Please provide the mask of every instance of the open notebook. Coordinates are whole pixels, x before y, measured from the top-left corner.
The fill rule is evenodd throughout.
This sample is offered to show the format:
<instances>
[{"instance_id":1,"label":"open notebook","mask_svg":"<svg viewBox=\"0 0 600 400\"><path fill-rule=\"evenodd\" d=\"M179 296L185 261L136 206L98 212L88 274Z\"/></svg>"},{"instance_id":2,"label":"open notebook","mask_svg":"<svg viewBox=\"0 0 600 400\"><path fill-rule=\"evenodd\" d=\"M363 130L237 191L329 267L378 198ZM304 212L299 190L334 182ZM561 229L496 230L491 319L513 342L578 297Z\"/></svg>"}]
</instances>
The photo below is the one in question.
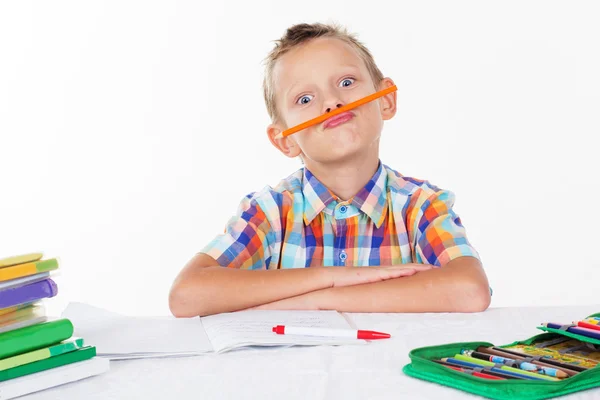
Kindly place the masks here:
<instances>
[{"instance_id":1,"label":"open notebook","mask_svg":"<svg viewBox=\"0 0 600 400\"><path fill-rule=\"evenodd\" d=\"M70 319L75 329L74 335L84 337L87 343L96 347L98 356L115 360L122 359L187 356L211 353L220 353L249 346L297 346L330 345L365 344L366 341L357 339L279 335L272 332L272 327L276 325L291 325L313 327L342 328L355 328L345 316L335 311L288 311L252 310L221 314L200 318L179 319L172 317L130 317L111 312L81 303L70 303L61 316Z\"/></svg>"}]
</instances>

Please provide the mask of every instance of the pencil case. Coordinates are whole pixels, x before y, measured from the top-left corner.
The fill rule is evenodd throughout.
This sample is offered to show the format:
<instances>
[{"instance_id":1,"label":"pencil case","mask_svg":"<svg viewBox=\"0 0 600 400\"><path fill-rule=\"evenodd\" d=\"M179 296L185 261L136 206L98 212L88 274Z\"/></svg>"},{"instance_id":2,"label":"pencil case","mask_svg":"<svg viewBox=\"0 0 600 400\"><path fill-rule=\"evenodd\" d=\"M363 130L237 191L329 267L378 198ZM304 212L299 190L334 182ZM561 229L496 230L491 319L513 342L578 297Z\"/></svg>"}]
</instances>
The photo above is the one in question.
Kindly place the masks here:
<instances>
[{"instance_id":1,"label":"pencil case","mask_svg":"<svg viewBox=\"0 0 600 400\"><path fill-rule=\"evenodd\" d=\"M503 380L494 380L482 378L448 368L433 361L448 357L453 357L464 349L476 350L479 346L505 348L517 345L529 345L562 337L566 337L579 340L584 345L595 346L600 352L600 340L568 332L564 329L554 329L540 326L536 328L546 332L526 339L503 345L497 345L487 342L460 342L417 348L409 352L410 363L404 366L402 371L409 376L443 385L492 399L531 400L553 398L584 390L600 387L600 364L569 377L558 381L526 380L507 379ZM600 317L600 312L587 317ZM600 399L600 390L597 395Z\"/></svg>"}]
</instances>

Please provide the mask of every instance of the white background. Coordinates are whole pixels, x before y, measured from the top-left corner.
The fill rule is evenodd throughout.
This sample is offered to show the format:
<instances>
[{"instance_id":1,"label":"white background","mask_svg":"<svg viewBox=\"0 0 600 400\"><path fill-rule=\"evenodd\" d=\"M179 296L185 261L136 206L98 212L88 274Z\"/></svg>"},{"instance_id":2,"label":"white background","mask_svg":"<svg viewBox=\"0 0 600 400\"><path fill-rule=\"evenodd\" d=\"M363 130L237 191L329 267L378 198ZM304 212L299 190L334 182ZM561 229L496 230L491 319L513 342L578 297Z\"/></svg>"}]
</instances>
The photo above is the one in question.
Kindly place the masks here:
<instances>
[{"instance_id":1,"label":"white background","mask_svg":"<svg viewBox=\"0 0 600 400\"><path fill-rule=\"evenodd\" d=\"M0 3L0 257L35 251L62 258L58 303L77 300L129 314L168 314L167 292L175 276L192 255L223 229L243 195L275 183L301 166L298 160L287 160L269 144L265 131L269 121L260 91L264 57L289 25L300 22L338 22L345 25L368 46L385 75L393 78L398 86L399 113L384 126L381 160L403 174L427 180L456 194L456 206L472 243L479 250L494 291L492 306L596 304L600 277L597 144L600 131L600 8L597 2L511 1L439 1L417 2L313 1L293 2L253 0L248 2L148 1L45 2L13 1Z\"/></svg>"}]
</instances>

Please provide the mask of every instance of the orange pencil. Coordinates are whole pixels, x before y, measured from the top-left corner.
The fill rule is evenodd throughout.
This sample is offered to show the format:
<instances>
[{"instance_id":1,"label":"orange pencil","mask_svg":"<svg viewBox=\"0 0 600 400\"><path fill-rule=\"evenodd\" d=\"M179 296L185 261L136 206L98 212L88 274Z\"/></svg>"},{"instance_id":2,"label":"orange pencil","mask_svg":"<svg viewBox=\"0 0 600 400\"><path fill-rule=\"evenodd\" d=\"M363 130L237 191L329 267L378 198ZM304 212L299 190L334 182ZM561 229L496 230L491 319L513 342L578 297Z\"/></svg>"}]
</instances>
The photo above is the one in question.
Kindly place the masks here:
<instances>
[{"instance_id":1,"label":"orange pencil","mask_svg":"<svg viewBox=\"0 0 600 400\"><path fill-rule=\"evenodd\" d=\"M307 128L313 125L318 124L334 116L350 110L393 92L397 90L397 85L392 86L372 94L327 113L305 122L294 127L288 129L276 136L276 138L282 138Z\"/></svg>"}]
</instances>

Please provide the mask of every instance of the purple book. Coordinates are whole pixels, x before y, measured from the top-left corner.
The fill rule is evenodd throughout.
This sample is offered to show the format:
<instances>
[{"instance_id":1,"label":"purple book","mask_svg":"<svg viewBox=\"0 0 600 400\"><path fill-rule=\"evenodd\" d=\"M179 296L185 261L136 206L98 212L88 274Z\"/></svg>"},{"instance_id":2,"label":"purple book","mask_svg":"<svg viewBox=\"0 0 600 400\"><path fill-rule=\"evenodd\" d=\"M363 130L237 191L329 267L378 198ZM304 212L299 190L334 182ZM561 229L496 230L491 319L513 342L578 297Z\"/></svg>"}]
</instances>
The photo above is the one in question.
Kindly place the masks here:
<instances>
[{"instance_id":1,"label":"purple book","mask_svg":"<svg viewBox=\"0 0 600 400\"><path fill-rule=\"evenodd\" d=\"M0 291L0 309L37 301L46 298L54 297L58 291L57 284L51 279L49 278L44 280Z\"/></svg>"}]
</instances>

